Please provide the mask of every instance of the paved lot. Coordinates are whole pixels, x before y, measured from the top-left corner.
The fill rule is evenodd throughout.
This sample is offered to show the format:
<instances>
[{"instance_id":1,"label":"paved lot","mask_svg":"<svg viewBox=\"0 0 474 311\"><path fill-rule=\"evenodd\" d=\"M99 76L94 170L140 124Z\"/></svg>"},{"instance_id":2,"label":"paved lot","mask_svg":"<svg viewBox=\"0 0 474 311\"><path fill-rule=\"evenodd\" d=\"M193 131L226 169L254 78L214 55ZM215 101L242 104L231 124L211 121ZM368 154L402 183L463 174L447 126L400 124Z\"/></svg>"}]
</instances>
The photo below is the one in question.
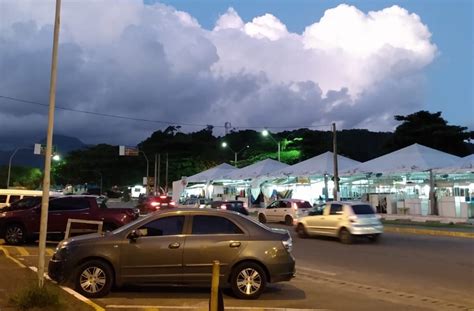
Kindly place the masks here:
<instances>
[{"instance_id":1,"label":"paved lot","mask_svg":"<svg viewBox=\"0 0 474 311\"><path fill-rule=\"evenodd\" d=\"M474 240L470 239L437 237L387 233L379 244L372 244L362 240L352 245L344 245L333 239L325 238L299 239L291 231L294 239L294 254L297 260L297 277L290 282L271 285L259 300L253 301L236 300L227 290L224 296L226 308L230 310L254 308L286 308L309 309L345 310L467 310L474 307L472 295L474 291ZM93 300L99 305L109 310L164 310L168 307L207 310L209 288L155 287L129 287L114 291L109 297ZM27 266L37 266L37 246L33 244L22 247L4 246L12 256ZM55 244L49 244L47 251L48 259L52 254ZM282 225L271 225L276 227L287 228Z\"/></svg>"}]
</instances>

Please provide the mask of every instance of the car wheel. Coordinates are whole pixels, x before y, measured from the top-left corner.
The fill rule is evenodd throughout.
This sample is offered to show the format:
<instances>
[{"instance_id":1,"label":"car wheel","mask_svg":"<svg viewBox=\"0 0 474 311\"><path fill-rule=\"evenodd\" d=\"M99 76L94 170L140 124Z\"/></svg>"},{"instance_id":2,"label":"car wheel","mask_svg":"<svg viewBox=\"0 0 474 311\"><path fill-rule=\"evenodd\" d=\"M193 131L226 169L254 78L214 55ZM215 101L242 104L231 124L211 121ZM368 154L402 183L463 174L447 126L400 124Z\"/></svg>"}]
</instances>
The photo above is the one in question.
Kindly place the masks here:
<instances>
[{"instance_id":1,"label":"car wheel","mask_svg":"<svg viewBox=\"0 0 474 311\"><path fill-rule=\"evenodd\" d=\"M260 223L265 223L267 222L266 218L264 214L259 214L258 219Z\"/></svg>"},{"instance_id":2,"label":"car wheel","mask_svg":"<svg viewBox=\"0 0 474 311\"><path fill-rule=\"evenodd\" d=\"M379 242L381 237L380 234L376 234L372 235L368 237L370 242L375 243Z\"/></svg>"},{"instance_id":3,"label":"car wheel","mask_svg":"<svg viewBox=\"0 0 474 311\"><path fill-rule=\"evenodd\" d=\"M84 296L91 298L98 298L106 296L110 291L113 284L113 275L111 267L106 263L99 260L92 260L83 264L78 268L76 277L75 282L75 287L78 292Z\"/></svg>"},{"instance_id":4,"label":"car wheel","mask_svg":"<svg viewBox=\"0 0 474 311\"><path fill-rule=\"evenodd\" d=\"M231 284L232 290L236 297L242 299L257 299L261 294L264 290L266 286L266 275L261 266L255 263L251 262L245 262L241 264L234 268L231 279Z\"/></svg>"},{"instance_id":5,"label":"car wheel","mask_svg":"<svg viewBox=\"0 0 474 311\"><path fill-rule=\"evenodd\" d=\"M299 237L302 238L306 238L308 237L308 233L307 233L306 229L302 223L299 223L296 228L296 231Z\"/></svg>"},{"instance_id":6,"label":"car wheel","mask_svg":"<svg viewBox=\"0 0 474 311\"><path fill-rule=\"evenodd\" d=\"M344 244L351 244L353 241L353 237L351 233L345 228L342 228L339 233L339 240Z\"/></svg>"},{"instance_id":7,"label":"car wheel","mask_svg":"<svg viewBox=\"0 0 474 311\"><path fill-rule=\"evenodd\" d=\"M4 237L6 244L15 245L19 245L24 243L26 237L26 233L24 228L22 225L18 224L10 224L6 226L5 231L5 235Z\"/></svg>"},{"instance_id":8,"label":"car wheel","mask_svg":"<svg viewBox=\"0 0 474 311\"><path fill-rule=\"evenodd\" d=\"M289 226L292 226L293 224L293 218L291 216L287 215L285 218L285 224Z\"/></svg>"}]
</instances>

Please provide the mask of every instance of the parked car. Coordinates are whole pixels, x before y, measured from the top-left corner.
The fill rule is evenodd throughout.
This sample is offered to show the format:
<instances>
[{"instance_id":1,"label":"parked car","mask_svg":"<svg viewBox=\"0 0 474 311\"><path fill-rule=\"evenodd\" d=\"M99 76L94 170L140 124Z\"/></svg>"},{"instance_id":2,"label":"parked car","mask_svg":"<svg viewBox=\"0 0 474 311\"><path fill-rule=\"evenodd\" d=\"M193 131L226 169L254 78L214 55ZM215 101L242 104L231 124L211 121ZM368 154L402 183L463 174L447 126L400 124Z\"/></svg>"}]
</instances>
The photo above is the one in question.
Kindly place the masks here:
<instances>
[{"instance_id":1,"label":"parked car","mask_svg":"<svg viewBox=\"0 0 474 311\"><path fill-rule=\"evenodd\" d=\"M200 198L187 198L183 203L179 205L180 207L189 208L205 208L208 204L212 202L210 199Z\"/></svg>"},{"instance_id":2,"label":"parked car","mask_svg":"<svg viewBox=\"0 0 474 311\"><path fill-rule=\"evenodd\" d=\"M150 195L141 200L136 207L139 209L141 214L146 214L152 212L154 212L161 209L170 208L174 208L176 207L176 203L172 200L172 197L165 195L153 196L155 195Z\"/></svg>"},{"instance_id":3,"label":"parked car","mask_svg":"<svg viewBox=\"0 0 474 311\"><path fill-rule=\"evenodd\" d=\"M308 201L296 199L281 199L275 201L271 203L263 210L258 212L258 219L261 223L272 222L283 222L287 225L293 225L295 219L299 218L306 215L312 206Z\"/></svg>"},{"instance_id":4,"label":"parked car","mask_svg":"<svg viewBox=\"0 0 474 311\"><path fill-rule=\"evenodd\" d=\"M127 284L140 284L211 285L212 262L217 259L220 263L220 286L230 286L237 298L250 299L258 298L269 282L289 281L295 275L295 261L292 255L292 240L287 230L269 228L239 213L217 210L189 208L158 211L104 235L92 234L74 237L61 242L49 263L48 273L51 278L63 284L73 284L78 292L87 297L95 298L107 295L112 287Z\"/></svg>"},{"instance_id":5,"label":"parked car","mask_svg":"<svg viewBox=\"0 0 474 311\"><path fill-rule=\"evenodd\" d=\"M296 226L296 231L301 238L309 236L320 235L338 237L342 243L350 244L353 240L353 236L363 236L367 237L374 242L378 240L383 232L383 226L375 211L374 207L367 203L363 202L329 202L322 208L316 208L310 211L309 216L298 218Z\"/></svg>"},{"instance_id":6,"label":"parked car","mask_svg":"<svg viewBox=\"0 0 474 311\"><path fill-rule=\"evenodd\" d=\"M108 208L104 198L90 195L70 195L66 196L51 197L49 203L48 223L47 232L50 234L65 234L67 223L70 218L75 219L103 221L103 230L107 231L115 229L137 218L138 218L138 211L130 208ZM0 238L4 239L6 243L16 245L21 244L39 234L41 209L41 197L30 197L15 202L0 212ZM93 230L90 226L78 224L77 230L88 232Z\"/></svg>"},{"instance_id":7,"label":"parked car","mask_svg":"<svg viewBox=\"0 0 474 311\"><path fill-rule=\"evenodd\" d=\"M249 215L249 213L246 207L245 206L244 202L236 200L231 200L233 201L213 201L209 203L206 207L226 210L238 212L244 215Z\"/></svg>"}]
</instances>

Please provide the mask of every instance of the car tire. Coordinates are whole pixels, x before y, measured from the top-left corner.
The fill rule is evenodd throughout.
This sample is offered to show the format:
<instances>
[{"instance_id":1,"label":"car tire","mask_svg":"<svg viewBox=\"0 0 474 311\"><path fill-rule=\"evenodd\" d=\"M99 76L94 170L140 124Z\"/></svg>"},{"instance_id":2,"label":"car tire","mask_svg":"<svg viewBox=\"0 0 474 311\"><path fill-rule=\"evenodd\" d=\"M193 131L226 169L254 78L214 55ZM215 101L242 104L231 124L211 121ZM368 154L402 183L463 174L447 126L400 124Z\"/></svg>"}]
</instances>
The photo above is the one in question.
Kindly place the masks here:
<instances>
[{"instance_id":1,"label":"car tire","mask_svg":"<svg viewBox=\"0 0 474 311\"><path fill-rule=\"evenodd\" d=\"M308 238L309 236L305 227L302 223L299 223L296 228L296 231L299 237L305 239L303 238Z\"/></svg>"},{"instance_id":2,"label":"car tire","mask_svg":"<svg viewBox=\"0 0 474 311\"><path fill-rule=\"evenodd\" d=\"M290 226L294 225L293 224L293 218L291 216L287 215L286 217L285 215L285 225Z\"/></svg>"},{"instance_id":3,"label":"car tire","mask_svg":"<svg viewBox=\"0 0 474 311\"><path fill-rule=\"evenodd\" d=\"M263 214L259 214L258 219L260 223L266 223L267 221L266 216Z\"/></svg>"},{"instance_id":4,"label":"car tire","mask_svg":"<svg viewBox=\"0 0 474 311\"><path fill-rule=\"evenodd\" d=\"M91 298L98 298L106 296L110 291L112 287L113 283L113 273L112 269L110 265L100 260L92 260L86 262L79 266L76 273L75 282L75 287L77 292L86 297Z\"/></svg>"},{"instance_id":5,"label":"car tire","mask_svg":"<svg viewBox=\"0 0 474 311\"><path fill-rule=\"evenodd\" d=\"M368 236L369 241L372 243L378 243L380 241L381 235L379 234L373 234L375 235Z\"/></svg>"},{"instance_id":6,"label":"car tire","mask_svg":"<svg viewBox=\"0 0 474 311\"><path fill-rule=\"evenodd\" d=\"M23 225L19 224L8 224L5 228L4 241L5 239L6 244L13 245L20 245L24 243L26 239L26 231Z\"/></svg>"},{"instance_id":7,"label":"car tire","mask_svg":"<svg viewBox=\"0 0 474 311\"><path fill-rule=\"evenodd\" d=\"M342 228L339 233L339 239L341 243L346 244L352 244L353 240L353 236L352 235L346 228Z\"/></svg>"},{"instance_id":8,"label":"car tire","mask_svg":"<svg viewBox=\"0 0 474 311\"><path fill-rule=\"evenodd\" d=\"M231 279L231 287L234 294L237 298L242 299L257 299L265 289L267 281L266 275L263 269L259 264L252 262L243 262L235 267L232 272Z\"/></svg>"}]
</instances>

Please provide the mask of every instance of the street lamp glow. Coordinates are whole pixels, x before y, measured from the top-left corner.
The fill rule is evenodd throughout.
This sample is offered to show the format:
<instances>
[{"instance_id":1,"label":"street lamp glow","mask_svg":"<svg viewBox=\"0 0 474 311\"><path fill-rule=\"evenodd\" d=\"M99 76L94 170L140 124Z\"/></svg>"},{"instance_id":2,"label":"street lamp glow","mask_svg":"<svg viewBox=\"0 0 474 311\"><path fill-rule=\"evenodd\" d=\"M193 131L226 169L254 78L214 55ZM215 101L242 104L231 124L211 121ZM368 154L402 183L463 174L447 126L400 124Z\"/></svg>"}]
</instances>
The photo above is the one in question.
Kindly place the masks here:
<instances>
[{"instance_id":1,"label":"street lamp glow","mask_svg":"<svg viewBox=\"0 0 474 311\"><path fill-rule=\"evenodd\" d=\"M226 142L222 142L221 146L224 148L228 147L227 146L227 143Z\"/></svg>"},{"instance_id":2,"label":"street lamp glow","mask_svg":"<svg viewBox=\"0 0 474 311\"><path fill-rule=\"evenodd\" d=\"M268 136L269 134L268 130L264 129L262 132L263 137L264 136Z\"/></svg>"},{"instance_id":3,"label":"street lamp glow","mask_svg":"<svg viewBox=\"0 0 474 311\"><path fill-rule=\"evenodd\" d=\"M54 154L56 155L53 155L52 159L55 161L57 161L61 160L61 158L58 154Z\"/></svg>"}]
</instances>

